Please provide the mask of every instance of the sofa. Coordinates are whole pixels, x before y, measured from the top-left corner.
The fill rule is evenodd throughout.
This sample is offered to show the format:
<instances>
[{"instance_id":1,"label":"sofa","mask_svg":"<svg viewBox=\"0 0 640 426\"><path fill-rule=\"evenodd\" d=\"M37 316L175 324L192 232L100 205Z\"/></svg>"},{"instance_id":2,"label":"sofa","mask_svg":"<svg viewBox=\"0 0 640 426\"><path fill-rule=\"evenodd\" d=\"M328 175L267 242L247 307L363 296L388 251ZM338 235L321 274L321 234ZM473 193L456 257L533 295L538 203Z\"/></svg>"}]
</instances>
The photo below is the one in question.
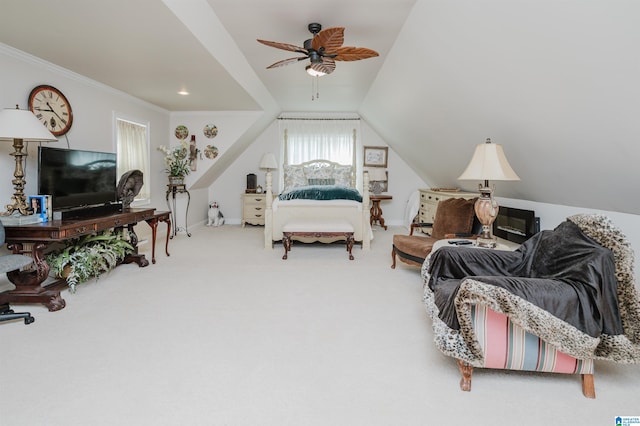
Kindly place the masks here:
<instances>
[{"instance_id":1,"label":"sofa","mask_svg":"<svg viewBox=\"0 0 640 426\"><path fill-rule=\"evenodd\" d=\"M581 374L584 396L595 397L593 360L606 360L624 363L640 362L640 299L634 278L633 251L623 233L604 215L572 215L555 229L538 233L524 243L516 251L506 251L459 247L444 247L432 252L423 265L424 302L433 325L436 346L445 354L456 358L462 375L461 389L470 390L473 367Z\"/></svg>"}]
</instances>

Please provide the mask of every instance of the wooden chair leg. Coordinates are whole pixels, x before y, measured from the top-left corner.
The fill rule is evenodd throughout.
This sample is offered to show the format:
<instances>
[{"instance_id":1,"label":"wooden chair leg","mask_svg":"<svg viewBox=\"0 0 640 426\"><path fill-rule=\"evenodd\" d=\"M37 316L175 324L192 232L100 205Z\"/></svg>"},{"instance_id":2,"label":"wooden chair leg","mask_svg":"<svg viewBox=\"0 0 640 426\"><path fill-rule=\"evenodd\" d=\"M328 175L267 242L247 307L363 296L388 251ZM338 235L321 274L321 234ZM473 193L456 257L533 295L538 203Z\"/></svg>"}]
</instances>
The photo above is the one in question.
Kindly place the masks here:
<instances>
[{"instance_id":1,"label":"wooden chair leg","mask_svg":"<svg viewBox=\"0 0 640 426\"><path fill-rule=\"evenodd\" d=\"M349 257L349 260L354 260L354 257L352 253L352 249L354 245L355 241L354 234L351 232L345 234L347 240L346 244Z\"/></svg>"},{"instance_id":2,"label":"wooden chair leg","mask_svg":"<svg viewBox=\"0 0 640 426\"><path fill-rule=\"evenodd\" d=\"M471 391L471 383L473 370L473 366L462 360L457 360L457 364L462 376L460 383L460 388L464 391ZM595 391L594 378L593 374L581 374L582 386L582 390L585 397L595 399Z\"/></svg>"},{"instance_id":3,"label":"wooden chair leg","mask_svg":"<svg viewBox=\"0 0 640 426\"><path fill-rule=\"evenodd\" d=\"M282 243L284 250L284 254L282 258L283 260L287 260L288 256L288 252L290 251L291 243L290 237L287 235L283 235Z\"/></svg>"},{"instance_id":4,"label":"wooden chair leg","mask_svg":"<svg viewBox=\"0 0 640 426\"><path fill-rule=\"evenodd\" d=\"M396 265L396 254L395 245L392 249L391 258L392 256L392 263L391 268L394 269L395 269Z\"/></svg>"},{"instance_id":5,"label":"wooden chair leg","mask_svg":"<svg viewBox=\"0 0 640 426\"><path fill-rule=\"evenodd\" d=\"M458 367L462 376L460 383L461 390L466 391L471 391L471 382L473 370L473 366L464 361L458 359L457 361Z\"/></svg>"},{"instance_id":6,"label":"wooden chair leg","mask_svg":"<svg viewBox=\"0 0 640 426\"><path fill-rule=\"evenodd\" d=\"M594 378L593 374L582 374L581 377L583 394L585 397L595 399L595 391Z\"/></svg>"}]
</instances>

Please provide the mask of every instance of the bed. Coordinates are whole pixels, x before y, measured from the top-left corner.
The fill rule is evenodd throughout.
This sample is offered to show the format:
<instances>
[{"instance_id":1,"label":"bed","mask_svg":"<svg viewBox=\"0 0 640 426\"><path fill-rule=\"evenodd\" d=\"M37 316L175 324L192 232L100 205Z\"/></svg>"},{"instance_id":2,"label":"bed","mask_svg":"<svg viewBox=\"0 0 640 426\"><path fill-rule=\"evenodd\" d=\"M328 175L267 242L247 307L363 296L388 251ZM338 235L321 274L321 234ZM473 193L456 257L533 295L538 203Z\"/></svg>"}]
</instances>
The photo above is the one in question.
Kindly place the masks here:
<instances>
[{"instance_id":1,"label":"bed","mask_svg":"<svg viewBox=\"0 0 640 426\"><path fill-rule=\"evenodd\" d=\"M363 250L369 250L372 236L370 221L368 181L368 174L364 173L362 190L356 189L356 180L355 167L325 160L313 160L299 165L283 165L283 176L284 186L281 194L274 198L271 172L267 172L266 185L265 238L265 248L273 248L274 242L282 240L284 228L289 225L304 223L324 229L334 224L346 224L353 228L354 241L361 244ZM332 239L320 238L316 241L332 242Z\"/></svg>"}]
</instances>

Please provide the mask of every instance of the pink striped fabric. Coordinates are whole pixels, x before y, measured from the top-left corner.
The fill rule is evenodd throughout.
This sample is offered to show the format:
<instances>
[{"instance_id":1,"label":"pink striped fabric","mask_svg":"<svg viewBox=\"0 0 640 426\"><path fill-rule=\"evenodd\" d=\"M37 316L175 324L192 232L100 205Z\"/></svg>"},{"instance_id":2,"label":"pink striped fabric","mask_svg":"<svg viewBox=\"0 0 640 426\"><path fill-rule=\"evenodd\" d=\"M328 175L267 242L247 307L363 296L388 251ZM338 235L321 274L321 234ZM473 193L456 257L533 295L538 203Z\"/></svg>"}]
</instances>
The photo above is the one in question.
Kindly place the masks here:
<instances>
[{"instance_id":1,"label":"pink striped fabric","mask_svg":"<svg viewBox=\"0 0 640 426\"><path fill-rule=\"evenodd\" d=\"M485 362L484 367L489 368L521 370L575 374L593 374L593 360L579 360L557 350L536 336L527 332L517 325L511 322L507 316L496 312L483 305L473 305L472 310L472 318L475 334L485 354Z\"/></svg>"}]
</instances>

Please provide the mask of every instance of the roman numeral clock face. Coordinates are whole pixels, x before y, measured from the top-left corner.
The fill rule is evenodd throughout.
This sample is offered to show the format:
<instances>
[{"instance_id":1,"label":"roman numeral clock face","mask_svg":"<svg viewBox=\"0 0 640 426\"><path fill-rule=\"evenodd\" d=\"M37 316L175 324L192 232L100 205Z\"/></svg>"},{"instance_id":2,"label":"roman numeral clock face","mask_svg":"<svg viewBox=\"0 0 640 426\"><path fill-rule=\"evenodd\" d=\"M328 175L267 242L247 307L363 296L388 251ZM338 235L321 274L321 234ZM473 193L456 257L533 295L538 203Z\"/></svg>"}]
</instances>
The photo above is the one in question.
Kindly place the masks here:
<instances>
[{"instance_id":1,"label":"roman numeral clock face","mask_svg":"<svg viewBox=\"0 0 640 426\"><path fill-rule=\"evenodd\" d=\"M42 85L34 88L29 95L28 104L29 108L34 114L54 136L60 136L65 134L70 130L73 120L72 110L69 102L65 96L57 89L48 85Z\"/></svg>"}]
</instances>

